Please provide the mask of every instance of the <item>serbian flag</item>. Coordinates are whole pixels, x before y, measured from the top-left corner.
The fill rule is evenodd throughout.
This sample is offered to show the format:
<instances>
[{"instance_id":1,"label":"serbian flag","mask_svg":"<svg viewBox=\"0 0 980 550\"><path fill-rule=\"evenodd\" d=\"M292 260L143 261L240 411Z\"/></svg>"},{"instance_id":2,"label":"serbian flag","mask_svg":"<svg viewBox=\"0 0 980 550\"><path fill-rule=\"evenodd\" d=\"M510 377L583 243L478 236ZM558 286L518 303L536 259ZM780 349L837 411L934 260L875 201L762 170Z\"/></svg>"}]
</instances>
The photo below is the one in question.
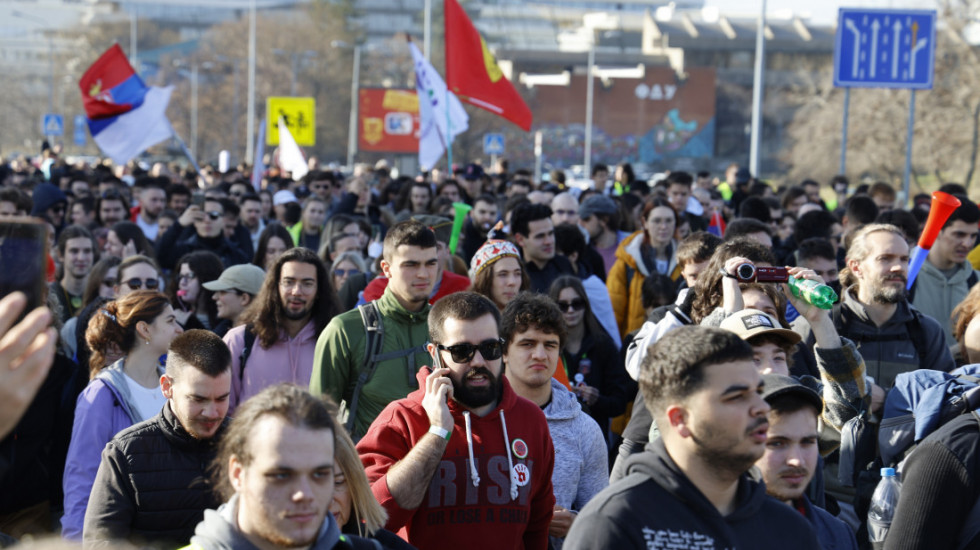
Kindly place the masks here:
<instances>
[{"instance_id":1,"label":"serbian flag","mask_svg":"<svg viewBox=\"0 0 980 550\"><path fill-rule=\"evenodd\" d=\"M726 229L726 225L723 217L720 212L715 211L711 216L710 223L708 227L708 232L717 236L723 238Z\"/></svg>"},{"instance_id":2,"label":"serbian flag","mask_svg":"<svg viewBox=\"0 0 980 550\"><path fill-rule=\"evenodd\" d=\"M83 75L79 85L91 135L101 150L117 164L124 164L155 144L172 136L173 131L165 113L173 87L148 87L133 70L120 46L115 43Z\"/></svg>"},{"instance_id":3,"label":"serbian flag","mask_svg":"<svg viewBox=\"0 0 980 550\"><path fill-rule=\"evenodd\" d=\"M456 0L445 0L446 80L450 89L460 100L489 111L512 122L526 131L531 131L532 113L509 80L505 77L483 39Z\"/></svg>"}]
</instances>

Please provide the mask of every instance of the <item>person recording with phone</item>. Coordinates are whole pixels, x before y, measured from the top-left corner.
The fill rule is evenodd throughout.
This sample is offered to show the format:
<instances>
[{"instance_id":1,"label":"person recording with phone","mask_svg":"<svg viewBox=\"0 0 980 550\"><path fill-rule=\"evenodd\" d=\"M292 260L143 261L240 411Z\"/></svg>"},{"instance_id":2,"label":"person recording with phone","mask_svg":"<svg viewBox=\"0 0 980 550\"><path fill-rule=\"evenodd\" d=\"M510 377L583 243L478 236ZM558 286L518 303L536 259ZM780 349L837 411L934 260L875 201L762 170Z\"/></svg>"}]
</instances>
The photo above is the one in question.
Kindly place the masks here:
<instances>
[{"instance_id":1,"label":"person recording with phone","mask_svg":"<svg viewBox=\"0 0 980 550\"><path fill-rule=\"evenodd\" d=\"M428 318L431 342L426 347L433 360L433 368L423 367L417 375L420 389L388 405L375 420L357 447L375 496L389 514L387 526L420 549L463 547L474 549L520 548L542 550L548 547L548 535L555 502L551 479L556 455L543 411L533 403L517 395L503 375L503 341L500 336L501 313L487 297L469 291L453 293L434 304Z\"/></svg>"},{"instance_id":2,"label":"person recording with phone","mask_svg":"<svg viewBox=\"0 0 980 550\"><path fill-rule=\"evenodd\" d=\"M224 235L224 208L220 200L208 198L201 204L191 204L172 227L160 238L158 245L158 258L163 269L175 269L178 259L191 252L202 250L213 252L220 258L224 267L228 267L249 262L250 256Z\"/></svg>"}]
</instances>

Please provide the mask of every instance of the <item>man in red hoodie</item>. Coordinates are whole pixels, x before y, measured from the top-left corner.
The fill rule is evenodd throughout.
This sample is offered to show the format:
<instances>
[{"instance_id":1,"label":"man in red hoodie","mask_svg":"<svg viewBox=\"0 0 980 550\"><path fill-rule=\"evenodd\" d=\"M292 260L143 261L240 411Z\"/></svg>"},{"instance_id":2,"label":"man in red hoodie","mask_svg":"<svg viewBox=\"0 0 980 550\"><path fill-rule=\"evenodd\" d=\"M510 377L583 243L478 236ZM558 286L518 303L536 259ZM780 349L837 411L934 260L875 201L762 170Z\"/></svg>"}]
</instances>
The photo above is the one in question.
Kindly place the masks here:
<instances>
[{"instance_id":1,"label":"man in red hoodie","mask_svg":"<svg viewBox=\"0 0 980 550\"><path fill-rule=\"evenodd\" d=\"M514 393L503 374L499 311L489 299L471 292L457 292L437 302L428 315L431 342L426 346L434 361L435 369L422 368L418 375L420 389L384 408L357 447L375 496L389 514L387 529L395 530L419 550L464 547L475 550L507 548L544 550L548 545L548 530L554 506L551 478L555 453L542 409Z\"/></svg>"}]
</instances>

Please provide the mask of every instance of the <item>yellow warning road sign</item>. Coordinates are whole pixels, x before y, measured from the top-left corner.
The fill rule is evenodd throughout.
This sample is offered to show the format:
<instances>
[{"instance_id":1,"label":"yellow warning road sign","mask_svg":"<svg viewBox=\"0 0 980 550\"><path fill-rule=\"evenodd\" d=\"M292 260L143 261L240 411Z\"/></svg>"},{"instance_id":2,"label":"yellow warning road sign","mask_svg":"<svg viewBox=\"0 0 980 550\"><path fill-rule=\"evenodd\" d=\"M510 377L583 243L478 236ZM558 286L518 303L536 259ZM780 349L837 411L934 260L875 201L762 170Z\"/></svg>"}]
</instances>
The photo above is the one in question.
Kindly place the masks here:
<instances>
[{"instance_id":1,"label":"yellow warning road sign","mask_svg":"<svg viewBox=\"0 0 980 550\"><path fill-rule=\"evenodd\" d=\"M311 97L268 97L267 102L267 117L266 145L279 145L278 118L282 117L298 145L303 146L310 146L315 145L316 126L315 121L315 99Z\"/></svg>"}]
</instances>

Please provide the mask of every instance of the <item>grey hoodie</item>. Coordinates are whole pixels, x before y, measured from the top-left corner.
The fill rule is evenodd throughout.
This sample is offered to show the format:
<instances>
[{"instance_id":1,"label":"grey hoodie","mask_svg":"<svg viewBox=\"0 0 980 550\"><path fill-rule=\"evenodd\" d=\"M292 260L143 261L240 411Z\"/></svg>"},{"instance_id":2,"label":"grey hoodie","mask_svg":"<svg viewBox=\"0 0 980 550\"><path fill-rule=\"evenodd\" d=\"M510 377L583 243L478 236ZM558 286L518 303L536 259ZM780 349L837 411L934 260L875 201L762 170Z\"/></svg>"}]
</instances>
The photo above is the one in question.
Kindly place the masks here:
<instances>
[{"instance_id":1,"label":"grey hoodie","mask_svg":"<svg viewBox=\"0 0 980 550\"><path fill-rule=\"evenodd\" d=\"M556 504L570 510L580 510L595 495L608 485L608 457L607 448L598 424L588 415L583 412L575 395L553 377L551 383L552 395L550 403L543 410L548 424L555 451L555 462L552 481ZM561 548L560 540L551 537L555 548Z\"/></svg>"},{"instance_id":2,"label":"grey hoodie","mask_svg":"<svg viewBox=\"0 0 980 550\"><path fill-rule=\"evenodd\" d=\"M205 511L204 519L197 526L189 548L194 549L199 548L209 550L258 550L256 546L251 543L239 529L237 522L237 505L238 497L236 494L226 503L219 507L217 511L213 510ZM341 541L341 533L331 513L327 513L324 523L316 540L309 550L331 550Z\"/></svg>"}]
</instances>

